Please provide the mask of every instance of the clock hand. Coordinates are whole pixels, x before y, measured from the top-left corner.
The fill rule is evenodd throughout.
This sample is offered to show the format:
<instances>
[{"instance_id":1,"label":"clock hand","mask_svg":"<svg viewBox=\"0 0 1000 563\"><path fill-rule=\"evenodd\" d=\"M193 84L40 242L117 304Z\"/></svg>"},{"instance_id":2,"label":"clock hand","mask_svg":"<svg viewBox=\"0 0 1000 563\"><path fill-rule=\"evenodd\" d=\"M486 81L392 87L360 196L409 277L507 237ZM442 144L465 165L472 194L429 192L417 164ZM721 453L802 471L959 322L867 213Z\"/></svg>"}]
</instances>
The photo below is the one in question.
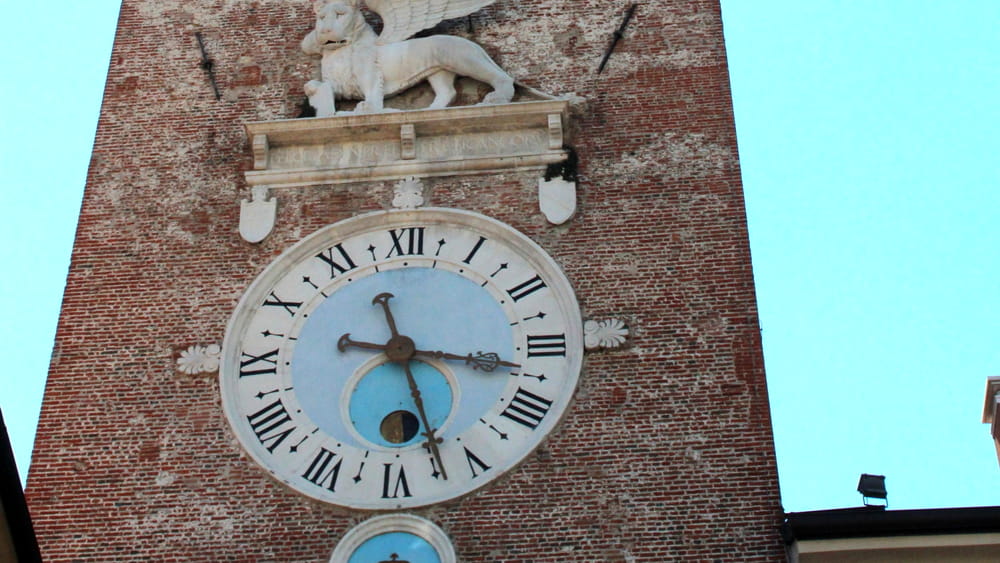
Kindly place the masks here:
<instances>
[{"instance_id":1,"label":"clock hand","mask_svg":"<svg viewBox=\"0 0 1000 563\"><path fill-rule=\"evenodd\" d=\"M388 292L384 292L377 295L373 298L372 303L373 305L378 304L382 306L384 310L388 326L391 332L393 338L399 336L392 313L391 313L388 302L390 298L394 298L394 295Z\"/></svg>"},{"instance_id":2,"label":"clock hand","mask_svg":"<svg viewBox=\"0 0 1000 563\"><path fill-rule=\"evenodd\" d=\"M429 449L433 456L441 473L443 479L447 480L447 475L441 459L440 452L438 446L443 440L439 437L435 436L436 429L431 428L428 421L419 389L410 369L408 360L397 363L402 364L412 396L416 405L421 422L426 431L421 433L428 440L422 445L427 449Z\"/></svg>"},{"instance_id":3,"label":"clock hand","mask_svg":"<svg viewBox=\"0 0 1000 563\"><path fill-rule=\"evenodd\" d=\"M383 307L388 325L391 332L391 337L387 343L382 347L370 344L366 346L358 346L361 347L383 350L390 361L402 363L407 362L413 357L415 348L413 340L407 336L399 334L392 314L388 303L389 299L394 298L393 294L385 292L377 295L373 298L372 305L378 304ZM338 348L343 350L338 341Z\"/></svg>"},{"instance_id":4,"label":"clock hand","mask_svg":"<svg viewBox=\"0 0 1000 563\"><path fill-rule=\"evenodd\" d=\"M386 345L382 345L373 343L351 340L350 333L346 333L341 336L337 343L337 347L340 352L344 352L346 348L351 346L360 348L384 351L386 350Z\"/></svg>"},{"instance_id":5,"label":"clock hand","mask_svg":"<svg viewBox=\"0 0 1000 563\"><path fill-rule=\"evenodd\" d=\"M395 362L401 362L408 361L414 354L414 347L412 339L404 335L397 335L393 337L384 345L361 341L355 341L350 338L350 333L346 333L339 338L337 345L339 351L343 352L350 346L360 348L381 351L385 353L389 360Z\"/></svg>"},{"instance_id":6,"label":"clock hand","mask_svg":"<svg viewBox=\"0 0 1000 563\"><path fill-rule=\"evenodd\" d=\"M350 333L343 334L338 341L337 346L339 351L344 352L347 347L351 346L368 349L383 351L389 355L391 360L395 361L404 356L408 359L412 352L407 355L407 342L412 348L412 340L405 336L399 335L394 319L387 301L395 296L391 293L385 292L375 296L372 301L372 305L379 304L383 307L391 334L388 344L382 345L366 342L350 340ZM405 348L400 351L400 347Z\"/></svg>"},{"instance_id":7,"label":"clock hand","mask_svg":"<svg viewBox=\"0 0 1000 563\"><path fill-rule=\"evenodd\" d=\"M442 359L463 361L475 370L481 370L485 372L492 372L499 367L505 367L518 368L522 366L516 363L500 360L498 353L477 351L475 355L471 354L464 355L453 354L441 351L431 351L415 350L413 355Z\"/></svg>"},{"instance_id":8,"label":"clock hand","mask_svg":"<svg viewBox=\"0 0 1000 563\"><path fill-rule=\"evenodd\" d=\"M461 355L438 351L413 350L411 355L428 357L436 359L455 360L464 362L475 370L481 370L485 372L493 372L499 367L520 368L520 364L500 360L499 355L492 352L485 353L478 350L476 354ZM353 340L350 337L350 333L344 333L337 342L338 350L342 352L348 347L354 347L381 351L386 352L391 358L407 358L407 350L400 350L399 347L406 348L412 345L411 340L404 336L397 336L385 345Z\"/></svg>"},{"instance_id":9,"label":"clock hand","mask_svg":"<svg viewBox=\"0 0 1000 563\"><path fill-rule=\"evenodd\" d=\"M415 347L412 339L398 333L388 302L394 296L390 293L380 293L373 298L372 305L378 304L383 307L388 325L392 335L389 341L384 345L352 340L347 332L338 339L338 350L343 352L348 346L383 351L389 360L402 366L406 375L408 385L416 406L421 423L425 429L421 434L427 438L423 446L431 452L441 473L442 478L447 480L447 475L442 460L438 446L443 440L435 435L436 430L430 426L423 403L422 397L409 365L411 359L415 353Z\"/></svg>"}]
</instances>

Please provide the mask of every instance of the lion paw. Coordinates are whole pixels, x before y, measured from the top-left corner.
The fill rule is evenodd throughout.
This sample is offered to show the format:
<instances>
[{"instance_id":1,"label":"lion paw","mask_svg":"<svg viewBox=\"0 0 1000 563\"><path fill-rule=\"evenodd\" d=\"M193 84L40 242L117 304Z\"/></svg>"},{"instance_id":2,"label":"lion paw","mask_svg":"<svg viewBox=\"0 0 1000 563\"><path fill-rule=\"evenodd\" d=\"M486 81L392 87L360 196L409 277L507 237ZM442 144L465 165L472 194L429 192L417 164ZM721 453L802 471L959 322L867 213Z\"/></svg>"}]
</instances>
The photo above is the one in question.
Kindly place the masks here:
<instances>
[{"instance_id":1,"label":"lion paw","mask_svg":"<svg viewBox=\"0 0 1000 563\"><path fill-rule=\"evenodd\" d=\"M489 105L510 103L513 97L513 91L507 92L496 91L491 92L484 97L482 104Z\"/></svg>"},{"instance_id":2,"label":"lion paw","mask_svg":"<svg viewBox=\"0 0 1000 563\"><path fill-rule=\"evenodd\" d=\"M384 111L382 104L375 102L366 100L358 102L354 110L355 113L360 114L379 113Z\"/></svg>"}]
</instances>

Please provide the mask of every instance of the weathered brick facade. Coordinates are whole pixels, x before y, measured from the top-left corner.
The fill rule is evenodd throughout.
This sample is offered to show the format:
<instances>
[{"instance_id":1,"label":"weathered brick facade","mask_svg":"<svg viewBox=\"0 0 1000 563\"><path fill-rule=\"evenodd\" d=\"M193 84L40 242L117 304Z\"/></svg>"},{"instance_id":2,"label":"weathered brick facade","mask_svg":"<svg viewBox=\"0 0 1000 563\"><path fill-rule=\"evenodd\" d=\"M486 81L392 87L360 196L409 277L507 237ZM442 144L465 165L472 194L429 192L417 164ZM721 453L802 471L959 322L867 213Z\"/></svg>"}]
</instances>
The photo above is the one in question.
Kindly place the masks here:
<instances>
[{"instance_id":1,"label":"weathered brick facade","mask_svg":"<svg viewBox=\"0 0 1000 563\"><path fill-rule=\"evenodd\" d=\"M473 38L516 79L542 91L583 96L588 104L572 121L573 144L580 161L577 217L556 228L538 212L537 171L427 179L429 205L473 210L504 221L538 241L563 267L587 317L626 319L632 331L629 347L587 354L575 401L550 439L522 465L475 494L443 505L410 511L437 523L452 539L461 561L774 561L784 559L778 532L781 513L720 13L717 0L651 0L642 4L602 75L595 71L625 8L623 4L582 0L500 1L472 17L438 30ZM298 43L313 24L310 2L303 0L125 0L122 8L26 493L47 561L325 561L342 535L371 514L317 504L277 484L243 454L223 415L216 376L180 374L175 359L190 345L220 342L236 302L252 280L280 251L323 226L365 211L389 208L391 181L282 191L276 229L262 244L249 244L238 235L239 201L249 196L243 174L253 163L243 123L295 117L304 98L300 86L317 72L317 61L300 53ZM200 62L198 30L213 61L222 99L217 101Z\"/></svg>"}]
</instances>

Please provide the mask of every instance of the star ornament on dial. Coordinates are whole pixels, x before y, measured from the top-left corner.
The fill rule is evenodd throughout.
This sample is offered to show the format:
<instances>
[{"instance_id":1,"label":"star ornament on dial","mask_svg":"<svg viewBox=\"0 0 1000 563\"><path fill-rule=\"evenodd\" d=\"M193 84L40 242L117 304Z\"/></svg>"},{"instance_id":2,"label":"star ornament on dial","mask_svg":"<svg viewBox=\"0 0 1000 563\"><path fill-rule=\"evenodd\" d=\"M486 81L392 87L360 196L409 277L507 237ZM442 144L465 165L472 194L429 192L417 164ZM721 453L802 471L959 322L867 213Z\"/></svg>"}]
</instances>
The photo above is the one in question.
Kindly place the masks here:
<instances>
[{"instance_id":1,"label":"star ornament on dial","mask_svg":"<svg viewBox=\"0 0 1000 563\"><path fill-rule=\"evenodd\" d=\"M234 433L248 454L275 478L300 493L324 502L360 509L391 510L441 503L477 490L517 465L558 425L574 393L582 361L583 333L578 304L568 281L556 263L531 240L503 223L471 212L440 208L371 213L328 226L294 245L269 265L244 294L227 328L220 371L223 406Z\"/></svg>"}]
</instances>

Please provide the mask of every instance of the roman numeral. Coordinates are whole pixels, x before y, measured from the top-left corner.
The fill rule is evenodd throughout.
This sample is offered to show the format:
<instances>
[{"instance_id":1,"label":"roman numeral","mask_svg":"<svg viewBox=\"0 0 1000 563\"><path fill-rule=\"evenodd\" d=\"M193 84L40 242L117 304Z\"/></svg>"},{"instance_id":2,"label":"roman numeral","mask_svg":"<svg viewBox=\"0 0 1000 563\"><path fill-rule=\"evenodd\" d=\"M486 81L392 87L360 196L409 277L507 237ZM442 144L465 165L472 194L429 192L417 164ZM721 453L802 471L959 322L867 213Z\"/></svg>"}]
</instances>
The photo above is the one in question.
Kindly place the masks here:
<instances>
[{"instance_id":1,"label":"roman numeral","mask_svg":"<svg viewBox=\"0 0 1000 563\"><path fill-rule=\"evenodd\" d=\"M269 452L273 453L274 449L279 445L297 428L293 425L288 428L288 424L294 424L292 419L279 399L255 413L247 417L252 428L262 445L266 447Z\"/></svg>"},{"instance_id":2,"label":"roman numeral","mask_svg":"<svg viewBox=\"0 0 1000 563\"><path fill-rule=\"evenodd\" d=\"M533 430L537 427L547 413L552 403L553 402L540 396L527 391L519 387L509 405L500 414L505 417Z\"/></svg>"},{"instance_id":3,"label":"roman numeral","mask_svg":"<svg viewBox=\"0 0 1000 563\"><path fill-rule=\"evenodd\" d=\"M393 477L393 464L389 463L384 463L383 491L382 498L399 498L400 492L405 497L412 497L406 479L404 466L400 465L398 474ZM390 486L394 482L391 495L390 493Z\"/></svg>"},{"instance_id":4,"label":"roman numeral","mask_svg":"<svg viewBox=\"0 0 1000 563\"><path fill-rule=\"evenodd\" d=\"M351 258L344 249L341 243L334 246L315 256L330 266L331 270L330 278L332 279L336 277L338 273L343 274L352 269L357 267ZM334 253L335 249L339 255L339 258L335 258Z\"/></svg>"},{"instance_id":5,"label":"roman numeral","mask_svg":"<svg viewBox=\"0 0 1000 563\"><path fill-rule=\"evenodd\" d=\"M472 479L479 475L476 470L477 465L482 472L488 471L491 467L487 465L477 456L471 452L468 448L463 446L465 453L466 459L472 474Z\"/></svg>"},{"instance_id":6,"label":"roman numeral","mask_svg":"<svg viewBox=\"0 0 1000 563\"><path fill-rule=\"evenodd\" d=\"M307 480L318 486L326 488L332 492L336 492L335 488L343 460L344 459L336 459L336 464L333 463L336 457L334 453L329 451L321 447L319 452L313 460L309 467L302 476Z\"/></svg>"},{"instance_id":7,"label":"roman numeral","mask_svg":"<svg viewBox=\"0 0 1000 563\"><path fill-rule=\"evenodd\" d=\"M462 262L466 264L470 264L475 255L476 255L487 239L484 237L480 236L478 241L474 246L469 254Z\"/></svg>"},{"instance_id":8,"label":"roman numeral","mask_svg":"<svg viewBox=\"0 0 1000 563\"><path fill-rule=\"evenodd\" d=\"M420 254L424 253L423 249L424 241L424 227L412 227L399 230L390 230L393 247L389 252L386 257Z\"/></svg>"},{"instance_id":9,"label":"roman numeral","mask_svg":"<svg viewBox=\"0 0 1000 563\"><path fill-rule=\"evenodd\" d=\"M280 298L272 291L269 296L270 298L263 303L264 306L283 307L291 316L295 315L298 309L302 304L302 302L296 302L284 301Z\"/></svg>"},{"instance_id":10,"label":"roman numeral","mask_svg":"<svg viewBox=\"0 0 1000 563\"><path fill-rule=\"evenodd\" d=\"M565 338L564 334L556 335L527 335L528 357L549 357L558 356L565 357L566 353Z\"/></svg>"},{"instance_id":11,"label":"roman numeral","mask_svg":"<svg viewBox=\"0 0 1000 563\"><path fill-rule=\"evenodd\" d=\"M242 352L240 366L240 378L248 376L252 376L266 374L276 374L278 348L258 356L253 355L246 352Z\"/></svg>"},{"instance_id":12,"label":"roman numeral","mask_svg":"<svg viewBox=\"0 0 1000 563\"><path fill-rule=\"evenodd\" d=\"M534 277L512 288L507 290L507 292L515 302L547 286L537 274Z\"/></svg>"}]
</instances>

